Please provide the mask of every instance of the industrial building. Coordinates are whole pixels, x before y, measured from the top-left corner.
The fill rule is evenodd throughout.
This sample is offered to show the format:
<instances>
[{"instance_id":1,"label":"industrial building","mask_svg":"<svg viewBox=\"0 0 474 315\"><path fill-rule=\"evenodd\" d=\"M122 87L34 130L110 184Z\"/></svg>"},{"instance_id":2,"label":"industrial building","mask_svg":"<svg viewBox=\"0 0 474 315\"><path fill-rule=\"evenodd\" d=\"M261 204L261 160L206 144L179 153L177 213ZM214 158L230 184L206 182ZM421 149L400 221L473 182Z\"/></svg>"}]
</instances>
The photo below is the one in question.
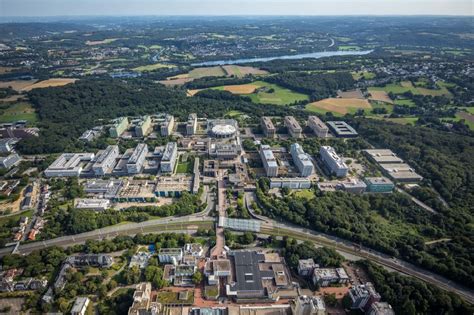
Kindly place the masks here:
<instances>
[{"instance_id":1,"label":"industrial building","mask_svg":"<svg viewBox=\"0 0 474 315\"><path fill-rule=\"evenodd\" d=\"M329 121L328 120L327 125L331 131L336 137L345 138L354 138L358 136L358 134L355 129L345 122L343 121Z\"/></svg>"},{"instance_id":2,"label":"industrial building","mask_svg":"<svg viewBox=\"0 0 474 315\"><path fill-rule=\"evenodd\" d=\"M290 148L290 152L292 156L294 162L298 169L300 173L300 176L304 177L308 177L309 176L313 173L314 167L313 163L312 163L309 155L305 153L302 147L297 143L293 143Z\"/></svg>"},{"instance_id":3,"label":"industrial building","mask_svg":"<svg viewBox=\"0 0 474 315\"><path fill-rule=\"evenodd\" d=\"M383 171L390 179L401 182L412 183L422 181L423 177L416 173L414 169L410 167L410 165L403 163L397 163L395 164L379 164Z\"/></svg>"},{"instance_id":4,"label":"industrial building","mask_svg":"<svg viewBox=\"0 0 474 315\"><path fill-rule=\"evenodd\" d=\"M164 122L163 121L160 127L160 131L162 136L169 136L172 134L175 122L174 116L170 115L166 115Z\"/></svg>"},{"instance_id":5,"label":"industrial building","mask_svg":"<svg viewBox=\"0 0 474 315\"><path fill-rule=\"evenodd\" d=\"M366 149L368 150L363 150L363 153L371 160L376 163L382 164L385 163L389 163L393 164L398 163L403 163L403 160L396 155L395 153L388 149Z\"/></svg>"},{"instance_id":6,"label":"industrial building","mask_svg":"<svg viewBox=\"0 0 474 315\"><path fill-rule=\"evenodd\" d=\"M144 137L148 135L150 131L152 126L150 125L152 124L151 117L147 115L146 115L139 121L135 127L135 133L137 137Z\"/></svg>"},{"instance_id":7,"label":"industrial building","mask_svg":"<svg viewBox=\"0 0 474 315\"><path fill-rule=\"evenodd\" d=\"M301 138L302 134L302 128L296 119L292 116L285 116L284 120L284 124L288 129L288 133L294 138Z\"/></svg>"},{"instance_id":8,"label":"industrial building","mask_svg":"<svg viewBox=\"0 0 474 315\"><path fill-rule=\"evenodd\" d=\"M11 154L5 157L0 157L0 168L3 168L8 169L20 163L21 159L19 155L15 153L13 154Z\"/></svg>"},{"instance_id":9,"label":"industrial building","mask_svg":"<svg viewBox=\"0 0 474 315\"><path fill-rule=\"evenodd\" d=\"M239 156L242 152L242 148L240 144L234 143L215 143L210 141L209 144L208 152L210 157L215 158L221 160L232 160Z\"/></svg>"},{"instance_id":10,"label":"industrial building","mask_svg":"<svg viewBox=\"0 0 474 315\"><path fill-rule=\"evenodd\" d=\"M326 287L332 284L347 284L350 280L346 272L343 268L314 268L313 275L312 279L314 284L322 287Z\"/></svg>"},{"instance_id":11,"label":"industrial building","mask_svg":"<svg viewBox=\"0 0 474 315\"><path fill-rule=\"evenodd\" d=\"M166 146L163 153L161 161L161 172L164 173L169 173L173 172L178 158L177 143L175 142L168 142Z\"/></svg>"},{"instance_id":12,"label":"industrial building","mask_svg":"<svg viewBox=\"0 0 474 315\"><path fill-rule=\"evenodd\" d=\"M289 272L284 262L279 255L274 253L270 254L265 254L254 251L231 251L229 255L232 262L233 270L233 275L234 281L226 285L226 294L237 302L254 302L264 300L273 301L277 300L277 294L279 289L288 289L292 288L292 284Z\"/></svg>"},{"instance_id":13,"label":"industrial building","mask_svg":"<svg viewBox=\"0 0 474 315\"><path fill-rule=\"evenodd\" d=\"M308 125L315 134L316 135L321 138L325 138L328 136L328 132L329 130L326 124L319 119L319 117L315 116L309 116L308 119Z\"/></svg>"},{"instance_id":14,"label":"industrial building","mask_svg":"<svg viewBox=\"0 0 474 315\"><path fill-rule=\"evenodd\" d=\"M327 315L326 308L323 298L320 296L306 296L302 295L304 296L299 296L291 302L291 309L293 315Z\"/></svg>"},{"instance_id":15,"label":"industrial building","mask_svg":"<svg viewBox=\"0 0 474 315\"><path fill-rule=\"evenodd\" d=\"M276 178L271 178L270 181L270 188L280 188L299 189L307 189L311 188L311 182L309 179L303 178L283 178L280 177Z\"/></svg>"},{"instance_id":16,"label":"industrial building","mask_svg":"<svg viewBox=\"0 0 474 315\"><path fill-rule=\"evenodd\" d=\"M266 176L269 177L274 177L278 176L278 165L270 146L266 145L262 145L260 149L260 156L262 160L263 165L266 172Z\"/></svg>"},{"instance_id":17,"label":"industrial building","mask_svg":"<svg viewBox=\"0 0 474 315\"><path fill-rule=\"evenodd\" d=\"M320 158L321 160L327 168L330 173L338 177L346 177L348 173L349 169L342 159L338 156L333 148L329 146L321 146L320 151Z\"/></svg>"},{"instance_id":18,"label":"industrial building","mask_svg":"<svg viewBox=\"0 0 474 315\"><path fill-rule=\"evenodd\" d=\"M274 138L276 134L276 129L270 117L263 116L261 119L261 125L263 132L265 136L270 138Z\"/></svg>"},{"instance_id":19,"label":"industrial building","mask_svg":"<svg viewBox=\"0 0 474 315\"><path fill-rule=\"evenodd\" d=\"M367 177L363 179L365 180L364 181L367 186L367 192L382 193L388 193L392 192L395 186L394 186L393 182L388 179L389 178L381 177Z\"/></svg>"},{"instance_id":20,"label":"industrial building","mask_svg":"<svg viewBox=\"0 0 474 315\"><path fill-rule=\"evenodd\" d=\"M127 117L121 117L116 120L113 125L109 130L109 133L112 138L116 138L120 137L123 133L124 132L128 129L129 125L129 121Z\"/></svg>"},{"instance_id":21,"label":"industrial building","mask_svg":"<svg viewBox=\"0 0 474 315\"><path fill-rule=\"evenodd\" d=\"M190 115L189 113L188 120L186 126L186 134L188 135L192 135L196 134L197 130L197 124L198 126L197 118L197 114L195 113L191 113Z\"/></svg>"},{"instance_id":22,"label":"industrial building","mask_svg":"<svg viewBox=\"0 0 474 315\"><path fill-rule=\"evenodd\" d=\"M142 172L146 156L148 152L148 146L144 143L139 143L128 160L126 166L128 174L138 174Z\"/></svg>"},{"instance_id":23,"label":"industrial building","mask_svg":"<svg viewBox=\"0 0 474 315\"><path fill-rule=\"evenodd\" d=\"M83 169L84 165L90 162L94 159L94 153L64 153L54 161L44 172L46 177L68 177L79 176Z\"/></svg>"},{"instance_id":24,"label":"industrial building","mask_svg":"<svg viewBox=\"0 0 474 315\"><path fill-rule=\"evenodd\" d=\"M92 210L97 211L104 211L110 208L111 202L110 204L110 200L106 199L77 199L75 203L75 208L80 209Z\"/></svg>"},{"instance_id":25,"label":"industrial building","mask_svg":"<svg viewBox=\"0 0 474 315\"><path fill-rule=\"evenodd\" d=\"M377 293L372 283L368 282L365 284L352 286L349 291L348 295L352 303L351 309L355 310L359 310L365 312L369 310L373 303L378 302L382 299L379 293Z\"/></svg>"},{"instance_id":26,"label":"industrial building","mask_svg":"<svg viewBox=\"0 0 474 315\"><path fill-rule=\"evenodd\" d=\"M116 160L119 156L119 147L116 145L110 145L104 150L98 152L94 161L92 168L94 175L99 176L103 176L111 172L114 167L116 163Z\"/></svg>"}]
</instances>

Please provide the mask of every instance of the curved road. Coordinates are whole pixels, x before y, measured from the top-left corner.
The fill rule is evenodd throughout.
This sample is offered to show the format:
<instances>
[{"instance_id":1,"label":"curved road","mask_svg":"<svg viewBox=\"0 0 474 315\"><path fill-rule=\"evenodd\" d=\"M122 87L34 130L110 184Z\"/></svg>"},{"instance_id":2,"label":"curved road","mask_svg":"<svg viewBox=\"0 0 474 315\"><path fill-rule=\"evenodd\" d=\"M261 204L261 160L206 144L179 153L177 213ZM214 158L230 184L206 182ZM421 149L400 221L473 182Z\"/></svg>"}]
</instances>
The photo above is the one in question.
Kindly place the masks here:
<instances>
[{"instance_id":1,"label":"curved road","mask_svg":"<svg viewBox=\"0 0 474 315\"><path fill-rule=\"evenodd\" d=\"M246 205L251 215L255 218L262 221L261 232L265 234L280 235L285 235L302 240L307 240L322 245L334 248L337 251L359 257L393 269L397 271L414 277L434 285L442 289L456 293L469 302L474 304L474 291L436 274L407 262L367 248L362 248L357 244L347 240L326 234L317 232L294 225L287 222L281 223L266 217L255 214L250 207L251 202L256 200L255 193L245 192L245 199Z\"/></svg>"}]
</instances>

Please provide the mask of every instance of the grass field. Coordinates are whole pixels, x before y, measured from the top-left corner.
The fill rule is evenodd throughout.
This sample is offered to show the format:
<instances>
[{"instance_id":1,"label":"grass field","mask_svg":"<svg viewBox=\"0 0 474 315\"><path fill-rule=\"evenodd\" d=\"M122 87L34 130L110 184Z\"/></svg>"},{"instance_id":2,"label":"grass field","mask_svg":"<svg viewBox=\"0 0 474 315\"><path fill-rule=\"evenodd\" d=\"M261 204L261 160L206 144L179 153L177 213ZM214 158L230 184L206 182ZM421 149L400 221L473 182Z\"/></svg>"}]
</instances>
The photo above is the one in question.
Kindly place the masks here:
<instances>
[{"instance_id":1,"label":"grass field","mask_svg":"<svg viewBox=\"0 0 474 315\"><path fill-rule=\"evenodd\" d=\"M417 122L418 118L419 117L410 117L392 118L386 118L378 116L367 116L370 118L374 119L383 120L399 124L406 125L413 125Z\"/></svg>"},{"instance_id":2,"label":"grass field","mask_svg":"<svg viewBox=\"0 0 474 315\"><path fill-rule=\"evenodd\" d=\"M240 78L250 74L255 75L263 75L268 74L268 72L254 67L247 67L232 65L225 66L203 67L194 69L186 73L171 77L167 78L168 79L159 82L165 85L181 85L185 83L189 82L195 79L199 79L205 77L227 77L234 76Z\"/></svg>"},{"instance_id":3,"label":"grass field","mask_svg":"<svg viewBox=\"0 0 474 315\"><path fill-rule=\"evenodd\" d=\"M62 86L73 83L78 80L77 79L67 78L53 78L55 79L50 79L38 82L23 88L22 91L30 91L37 88L57 87Z\"/></svg>"},{"instance_id":4,"label":"grass field","mask_svg":"<svg viewBox=\"0 0 474 315\"><path fill-rule=\"evenodd\" d=\"M412 100L408 99L396 99L394 102L395 105L411 106L415 106L415 104Z\"/></svg>"},{"instance_id":5,"label":"grass field","mask_svg":"<svg viewBox=\"0 0 474 315\"><path fill-rule=\"evenodd\" d=\"M0 88L6 88L10 87L16 91L19 92L23 90L25 88L34 84L38 80L16 80L12 81L6 81L0 82Z\"/></svg>"},{"instance_id":6,"label":"grass field","mask_svg":"<svg viewBox=\"0 0 474 315\"><path fill-rule=\"evenodd\" d=\"M295 197L303 198L307 200L310 200L315 198L315 195L313 191L309 189L303 189L301 190L297 190L293 192L293 195L297 196Z\"/></svg>"},{"instance_id":7,"label":"grass field","mask_svg":"<svg viewBox=\"0 0 474 315\"><path fill-rule=\"evenodd\" d=\"M20 120L26 120L30 123L33 123L37 121L37 116L34 110L30 104L26 102L19 102L12 104L4 104L0 106L0 123L4 123L13 122Z\"/></svg>"},{"instance_id":8,"label":"grass field","mask_svg":"<svg viewBox=\"0 0 474 315\"><path fill-rule=\"evenodd\" d=\"M359 109L365 109L367 110L372 108L371 104L367 100L355 99L329 98L320 101L311 103L307 105L305 109L312 112L320 113L324 114L327 112L331 112L336 115L344 115L348 113L355 113Z\"/></svg>"},{"instance_id":9,"label":"grass field","mask_svg":"<svg viewBox=\"0 0 474 315\"><path fill-rule=\"evenodd\" d=\"M119 39L120 38L110 38L99 41L86 41L86 43L85 44L89 46L99 45L112 43L113 42Z\"/></svg>"},{"instance_id":10,"label":"grass field","mask_svg":"<svg viewBox=\"0 0 474 315\"><path fill-rule=\"evenodd\" d=\"M468 125L471 130L474 130L474 113L469 113L467 112L461 111L456 113L456 120L458 121L463 119L464 120L466 125Z\"/></svg>"},{"instance_id":11,"label":"grass field","mask_svg":"<svg viewBox=\"0 0 474 315\"><path fill-rule=\"evenodd\" d=\"M338 46L338 48L340 51L356 51L361 50L361 47L360 46L352 45L342 45Z\"/></svg>"},{"instance_id":12,"label":"grass field","mask_svg":"<svg viewBox=\"0 0 474 315\"><path fill-rule=\"evenodd\" d=\"M137 67L132 69L132 70L140 72L146 72L153 71L158 69L167 68L173 68L176 66L167 64L159 63L154 63L156 64L151 64L149 65Z\"/></svg>"},{"instance_id":13,"label":"grass field","mask_svg":"<svg viewBox=\"0 0 474 315\"><path fill-rule=\"evenodd\" d=\"M365 71L361 71L357 72L351 72L351 74L354 80L359 80L363 78L367 79L368 80L375 78L375 74L371 72Z\"/></svg>"},{"instance_id":14,"label":"grass field","mask_svg":"<svg viewBox=\"0 0 474 315\"><path fill-rule=\"evenodd\" d=\"M0 217L0 226L2 226L4 225L11 220L15 221L19 221L20 217L24 216L27 217L31 217L33 214L33 210L25 210L27 211L22 211L17 213L14 215L4 216Z\"/></svg>"},{"instance_id":15,"label":"grass field","mask_svg":"<svg viewBox=\"0 0 474 315\"><path fill-rule=\"evenodd\" d=\"M369 90L376 91L384 91L387 93L391 92L395 94L402 94L406 92L411 91L413 94L420 95L443 96L441 95L451 96L451 93L446 89L447 85L442 83L441 82L437 83L439 89L430 89L422 87L417 87L413 85L410 81L401 81L403 82L389 84L383 87L370 87ZM424 84L420 82L420 85Z\"/></svg>"},{"instance_id":16,"label":"grass field","mask_svg":"<svg viewBox=\"0 0 474 315\"><path fill-rule=\"evenodd\" d=\"M269 73L265 70L261 70L257 68L253 67L248 67L232 65L227 65L222 67L225 72L226 72L228 76L243 77L250 74L255 75L265 75Z\"/></svg>"},{"instance_id":17,"label":"grass field","mask_svg":"<svg viewBox=\"0 0 474 315\"><path fill-rule=\"evenodd\" d=\"M190 160L186 161L188 162L179 162L176 168L176 173L180 174L184 174L189 173L190 175L193 171L193 162Z\"/></svg>"}]
</instances>

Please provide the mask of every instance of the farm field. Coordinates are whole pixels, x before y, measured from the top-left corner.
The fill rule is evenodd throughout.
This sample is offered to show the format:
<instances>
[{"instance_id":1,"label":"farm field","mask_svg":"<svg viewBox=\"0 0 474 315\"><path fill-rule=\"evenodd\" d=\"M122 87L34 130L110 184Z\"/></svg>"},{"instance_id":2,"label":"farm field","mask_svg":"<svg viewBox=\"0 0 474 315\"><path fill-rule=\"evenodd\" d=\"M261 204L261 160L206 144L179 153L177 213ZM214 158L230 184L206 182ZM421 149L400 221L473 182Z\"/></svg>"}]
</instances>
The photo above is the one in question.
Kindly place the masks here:
<instances>
[{"instance_id":1,"label":"farm field","mask_svg":"<svg viewBox=\"0 0 474 315\"><path fill-rule=\"evenodd\" d=\"M357 89L348 91L341 92L343 91L338 91L337 95L341 98L351 98L364 99L364 96L360 90L361 89Z\"/></svg>"},{"instance_id":2,"label":"farm field","mask_svg":"<svg viewBox=\"0 0 474 315\"><path fill-rule=\"evenodd\" d=\"M228 91L234 94L241 95L245 95L251 98L252 102L265 104L288 105L298 101L308 100L308 96L304 94L295 92L277 85L261 81L256 81L250 84L234 85L221 86L210 88L217 90ZM201 90L188 90L188 95L192 96Z\"/></svg>"},{"instance_id":3,"label":"farm field","mask_svg":"<svg viewBox=\"0 0 474 315\"><path fill-rule=\"evenodd\" d=\"M383 120L399 124L406 125L413 125L417 122L418 118L419 117L407 117L391 118L387 118L380 116L367 116L370 118L374 119Z\"/></svg>"},{"instance_id":4,"label":"farm field","mask_svg":"<svg viewBox=\"0 0 474 315\"><path fill-rule=\"evenodd\" d=\"M305 109L312 112L322 113L331 112L337 115L344 115L348 113L355 113L359 109L371 109L372 107L370 103L366 100L354 99L327 98L320 101L314 102L307 105Z\"/></svg>"},{"instance_id":5,"label":"farm field","mask_svg":"<svg viewBox=\"0 0 474 315\"><path fill-rule=\"evenodd\" d=\"M421 95L441 96L443 95L447 96L451 96L451 94L447 89L445 84L440 83L436 84L441 88L437 89L430 89L422 87L417 87L413 85L410 81L401 81L403 82L389 84L383 87L370 87L369 90L376 91L384 91L387 93L391 92L395 94L402 94L406 92L410 91L414 94Z\"/></svg>"},{"instance_id":6,"label":"farm field","mask_svg":"<svg viewBox=\"0 0 474 315\"><path fill-rule=\"evenodd\" d=\"M387 93L388 92L378 90L370 89L368 89L368 93L369 92L371 96L368 98L371 100L379 101L388 103L393 104L393 102L392 100Z\"/></svg>"},{"instance_id":7,"label":"farm field","mask_svg":"<svg viewBox=\"0 0 474 315\"><path fill-rule=\"evenodd\" d=\"M265 75L269 73L267 71L258 69L259 68L251 67L247 66L247 67L242 66L230 65L225 65L227 66L222 66L223 70L225 71L228 76L243 77L250 74L255 75Z\"/></svg>"},{"instance_id":8,"label":"farm field","mask_svg":"<svg viewBox=\"0 0 474 315\"><path fill-rule=\"evenodd\" d=\"M99 41L86 41L85 44L89 46L99 45L112 43L113 42L119 39L120 38L109 38Z\"/></svg>"},{"instance_id":9,"label":"farm field","mask_svg":"<svg viewBox=\"0 0 474 315\"><path fill-rule=\"evenodd\" d=\"M394 102L395 105L411 106L415 106L415 104L412 100L408 99L396 99Z\"/></svg>"},{"instance_id":10,"label":"farm field","mask_svg":"<svg viewBox=\"0 0 474 315\"><path fill-rule=\"evenodd\" d=\"M2 104L0 107L0 123L4 123L13 122L20 120L26 120L30 123L36 122L37 116L34 110L30 104L26 102L20 102L12 104Z\"/></svg>"},{"instance_id":11,"label":"farm field","mask_svg":"<svg viewBox=\"0 0 474 315\"><path fill-rule=\"evenodd\" d=\"M459 120L464 119L466 125L468 125L471 130L474 130L474 114L462 111L461 111L457 113L456 114L456 120Z\"/></svg>"},{"instance_id":12,"label":"farm field","mask_svg":"<svg viewBox=\"0 0 474 315\"><path fill-rule=\"evenodd\" d=\"M77 79L63 78L53 78L55 79L50 79L38 82L23 88L22 91L30 91L37 88L57 87L66 85L72 83L73 83L78 80Z\"/></svg>"},{"instance_id":13,"label":"farm field","mask_svg":"<svg viewBox=\"0 0 474 315\"><path fill-rule=\"evenodd\" d=\"M132 69L132 70L140 72L154 71L155 70L165 68L173 68L176 66L167 64L159 63L154 63L156 64L152 64L138 67Z\"/></svg>"},{"instance_id":14,"label":"farm field","mask_svg":"<svg viewBox=\"0 0 474 315\"><path fill-rule=\"evenodd\" d=\"M352 45L340 45L339 47L338 45L338 50L343 51L354 51L361 50L361 47L360 46Z\"/></svg>"},{"instance_id":15,"label":"farm field","mask_svg":"<svg viewBox=\"0 0 474 315\"><path fill-rule=\"evenodd\" d=\"M0 88L6 88L10 87L16 91L19 92L23 90L25 88L37 82L37 80L16 80L12 81L4 81L0 82Z\"/></svg>"},{"instance_id":16,"label":"farm field","mask_svg":"<svg viewBox=\"0 0 474 315\"><path fill-rule=\"evenodd\" d=\"M365 71L360 71L358 72L351 72L353 79L357 81L363 78L367 79L368 80L375 78L375 74L371 72Z\"/></svg>"}]
</instances>

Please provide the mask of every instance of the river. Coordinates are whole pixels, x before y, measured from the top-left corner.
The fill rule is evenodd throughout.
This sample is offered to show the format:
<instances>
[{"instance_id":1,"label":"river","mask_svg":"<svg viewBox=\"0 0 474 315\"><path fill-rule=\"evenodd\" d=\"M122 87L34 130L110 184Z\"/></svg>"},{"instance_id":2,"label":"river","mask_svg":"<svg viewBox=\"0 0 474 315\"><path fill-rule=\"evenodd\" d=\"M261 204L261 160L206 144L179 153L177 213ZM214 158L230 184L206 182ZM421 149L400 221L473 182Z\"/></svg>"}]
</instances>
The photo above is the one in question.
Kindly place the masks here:
<instances>
[{"instance_id":1,"label":"river","mask_svg":"<svg viewBox=\"0 0 474 315\"><path fill-rule=\"evenodd\" d=\"M265 62L275 60L292 60L308 58L314 58L316 59L326 57L338 56L359 55L365 55L374 51L372 50L364 50L362 51L330 51L309 53L292 55L286 55L273 57L253 58L242 59L228 60L222 60L203 62L191 64L193 66L211 66L224 65L241 64L257 62Z\"/></svg>"}]
</instances>

